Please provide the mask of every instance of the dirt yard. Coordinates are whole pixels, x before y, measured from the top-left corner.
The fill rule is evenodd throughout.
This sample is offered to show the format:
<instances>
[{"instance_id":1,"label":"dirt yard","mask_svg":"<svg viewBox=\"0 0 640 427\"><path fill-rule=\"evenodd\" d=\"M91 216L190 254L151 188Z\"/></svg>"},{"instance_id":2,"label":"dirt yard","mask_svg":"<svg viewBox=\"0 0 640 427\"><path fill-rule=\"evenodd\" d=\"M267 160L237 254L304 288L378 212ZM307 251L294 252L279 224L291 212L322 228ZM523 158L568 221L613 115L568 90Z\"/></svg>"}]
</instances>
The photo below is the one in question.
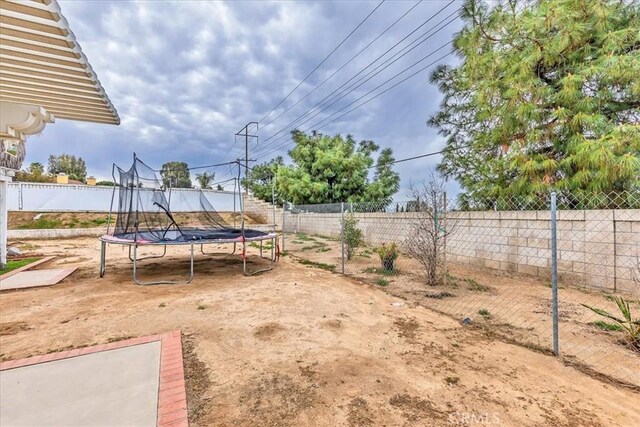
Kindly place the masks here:
<instances>
[{"instance_id":1,"label":"dirt yard","mask_svg":"<svg viewBox=\"0 0 640 427\"><path fill-rule=\"evenodd\" d=\"M397 260L395 271L391 275L381 269L381 263L375 248L366 246L358 249L357 253L345 263L345 272L354 278L379 287L394 295L448 315L460 321L468 317L475 326L480 326L492 333L542 351L552 351L552 294L550 282L535 278L468 266L450 264L448 277L436 286L427 286L419 265L402 253ZM603 308L619 316L619 311L610 294L593 289L573 287L559 283L559 345L561 354L569 361L592 371L640 388L640 352L632 347L623 331L613 329L616 325L584 306ZM285 247L288 253L306 263L330 270L341 271L340 242L330 237L299 233L287 235ZM638 300L640 294L624 295L629 301Z\"/></svg>"},{"instance_id":2,"label":"dirt yard","mask_svg":"<svg viewBox=\"0 0 640 427\"><path fill-rule=\"evenodd\" d=\"M137 286L131 282L131 266L122 247L110 246L106 277L98 279L99 243L94 239L27 242L31 251L59 257L50 265L80 266L74 274L55 287L0 293L0 359L7 360L125 338L176 330L183 330L190 420L193 426L331 426L404 425L605 426L640 426L639 392L593 378L553 357L497 339L473 322L467 327L416 302L390 295L393 286L369 285L313 267L306 266L286 256L273 271L254 277L243 277L238 255L197 256L195 280L189 285ZM168 258L148 260L140 273L155 277L176 277L188 269L187 248L170 248Z\"/></svg>"}]
</instances>

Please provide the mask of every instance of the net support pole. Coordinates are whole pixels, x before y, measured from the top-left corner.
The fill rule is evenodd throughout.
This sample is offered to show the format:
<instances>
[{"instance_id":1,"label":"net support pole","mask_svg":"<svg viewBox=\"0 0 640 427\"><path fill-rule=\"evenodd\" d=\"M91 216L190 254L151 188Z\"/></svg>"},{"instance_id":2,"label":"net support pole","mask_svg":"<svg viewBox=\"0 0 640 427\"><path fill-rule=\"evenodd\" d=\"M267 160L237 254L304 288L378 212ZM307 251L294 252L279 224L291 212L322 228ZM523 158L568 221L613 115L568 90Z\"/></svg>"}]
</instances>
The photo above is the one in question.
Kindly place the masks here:
<instances>
[{"instance_id":1,"label":"net support pole","mask_svg":"<svg viewBox=\"0 0 640 427\"><path fill-rule=\"evenodd\" d=\"M559 355L559 327L558 304L558 283L557 260L557 206L556 193L554 190L551 194L551 259L552 293L552 305L553 327L553 352L555 355Z\"/></svg>"},{"instance_id":2,"label":"net support pole","mask_svg":"<svg viewBox=\"0 0 640 427\"><path fill-rule=\"evenodd\" d=\"M99 276L101 279L104 275L106 270L106 241L101 241L101 248L100 261L99 272Z\"/></svg>"},{"instance_id":3,"label":"net support pole","mask_svg":"<svg viewBox=\"0 0 640 427\"><path fill-rule=\"evenodd\" d=\"M283 202L282 213L282 252L286 251L285 250L285 220L286 206L286 202Z\"/></svg>"},{"instance_id":4,"label":"net support pole","mask_svg":"<svg viewBox=\"0 0 640 427\"><path fill-rule=\"evenodd\" d=\"M107 230L106 234L108 235L110 231L111 220L113 209L113 204L115 196L116 183L115 176L115 162L112 166L112 175L114 182L111 199L110 206L107 223Z\"/></svg>"},{"instance_id":5,"label":"net support pole","mask_svg":"<svg viewBox=\"0 0 640 427\"><path fill-rule=\"evenodd\" d=\"M341 271L343 275L345 272L345 238L344 234L345 230L344 221L344 202L341 202L341 230L340 234L341 238Z\"/></svg>"}]
</instances>

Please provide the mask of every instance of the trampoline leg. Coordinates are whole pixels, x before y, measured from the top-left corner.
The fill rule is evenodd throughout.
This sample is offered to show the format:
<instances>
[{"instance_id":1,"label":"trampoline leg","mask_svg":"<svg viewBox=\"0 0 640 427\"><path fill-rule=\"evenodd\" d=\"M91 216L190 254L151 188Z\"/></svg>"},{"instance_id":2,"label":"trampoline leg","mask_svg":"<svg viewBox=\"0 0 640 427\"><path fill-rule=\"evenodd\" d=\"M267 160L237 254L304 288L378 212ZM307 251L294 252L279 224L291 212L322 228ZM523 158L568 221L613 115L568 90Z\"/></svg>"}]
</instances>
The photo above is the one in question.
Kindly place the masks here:
<instances>
[{"instance_id":1,"label":"trampoline leg","mask_svg":"<svg viewBox=\"0 0 640 427\"><path fill-rule=\"evenodd\" d=\"M137 246L135 243L133 246L133 279L136 284L141 285L173 284L189 284L192 280L194 276L194 245L195 244L191 243L190 248L190 274L188 280L184 281L155 281L145 282L138 280L137 275ZM166 244L165 246L165 254L166 252ZM146 257L145 260L151 257Z\"/></svg>"},{"instance_id":2,"label":"trampoline leg","mask_svg":"<svg viewBox=\"0 0 640 427\"><path fill-rule=\"evenodd\" d=\"M243 241L243 251L242 255L243 261L243 273L246 275L251 275L247 272L246 253L246 243L247 242Z\"/></svg>"},{"instance_id":3,"label":"trampoline leg","mask_svg":"<svg viewBox=\"0 0 640 427\"><path fill-rule=\"evenodd\" d=\"M137 259L140 260L157 258L161 258L165 256L166 254L167 249L167 245L164 245L164 250L162 255L155 255ZM131 245L129 245L129 257L130 261L133 261L133 259L131 255Z\"/></svg>"},{"instance_id":4,"label":"trampoline leg","mask_svg":"<svg viewBox=\"0 0 640 427\"><path fill-rule=\"evenodd\" d=\"M272 238L271 241L272 247L271 251L271 255L268 259L269 259L270 263L268 268L259 269L255 271L251 272L250 273L247 269L246 256L243 257L243 271L245 275L249 276L253 275L272 270L274 266L275 258L275 238ZM262 240L261 243L261 257L266 259L268 258L262 257ZM245 251L246 249L246 243L243 242L243 245L245 245Z\"/></svg>"},{"instance_id":5,"label":"trampoline leg","mask_svg":"<svg viewBox=\"0 0 640 427\"><path fill-rule=\"evenodd\" d=\"M202 244L200 244L200 252L204 255L225 255L225 253L223 252L216 253L218 252L208 253L204 252L204 248L203 250L204 245ZM233 250L231 254L235 254L237 245L236 243L233 243Z\"/></svg>"},{"instance_id":6,"label":"trampoline leg","mask_svg":"<svg viewBox=\"0 0 640 427\"><path fill-rule=\"evenodd\" d=\"M106 269L106 243L105 241L101 241L101 250L100 259L99 272L99 276L100 278L104 277L104 276Z\"/></svg>"}]
</instances>

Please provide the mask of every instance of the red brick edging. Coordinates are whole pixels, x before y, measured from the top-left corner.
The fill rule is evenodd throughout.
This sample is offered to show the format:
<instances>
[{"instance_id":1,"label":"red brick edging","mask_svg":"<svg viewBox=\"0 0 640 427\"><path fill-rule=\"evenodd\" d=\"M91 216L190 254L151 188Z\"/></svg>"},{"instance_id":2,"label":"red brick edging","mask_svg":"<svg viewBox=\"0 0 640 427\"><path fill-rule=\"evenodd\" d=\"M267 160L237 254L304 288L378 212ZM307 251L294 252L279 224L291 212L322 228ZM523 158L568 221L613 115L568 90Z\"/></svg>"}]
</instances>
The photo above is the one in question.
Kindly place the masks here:
<instances>
[{"instance_id":1,"label":"red brick edging","mask_svg":"<svg viewBox=\"0 0 640 427\"><path fill-rule=\"evenodd\" d=\"M157 341L161 342L157 421L157 427L188 427L188 418L184 372L180 330L167 333L136 338L105 344L26 358L8 361L0 363L0 371L85 355L102 351L111 350Z\"/></svg>"}]
</instances>

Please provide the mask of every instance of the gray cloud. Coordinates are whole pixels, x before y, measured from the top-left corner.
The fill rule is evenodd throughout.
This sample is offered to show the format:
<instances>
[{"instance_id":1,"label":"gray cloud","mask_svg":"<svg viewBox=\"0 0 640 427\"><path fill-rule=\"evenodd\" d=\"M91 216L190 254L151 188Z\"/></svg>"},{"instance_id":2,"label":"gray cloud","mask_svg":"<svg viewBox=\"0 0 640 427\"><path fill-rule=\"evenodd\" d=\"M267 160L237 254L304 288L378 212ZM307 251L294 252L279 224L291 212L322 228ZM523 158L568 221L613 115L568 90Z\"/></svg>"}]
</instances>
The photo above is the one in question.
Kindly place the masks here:
<instances>
[{"instance_id":1,"label":"gray cloud","mask_svg":"<svg viewBox=\"0 0 640 427\"><path fill-rule=\"evenodd\" d=\"M60 120L46 128L42 135L29 139L27 161L45 162L49 154L66 152L82 156L86 160L90 174L108 178L112 162L127 165L134 151L149 164L156 167L167 161L176 160L186 161L192 166L215 163L232 158L241 147L239 143L232 147L235 132L248 122L258 120L272 108L356 26L378 2L259 2L151 1L129 2L61 1L61 7L80 43L122 119L119 127ZM341 119L317 130L327 133L350 133L357 139L370 139L385 147L392 147L397 158L413 156L442 148L443 141L425 122L436 111L441 95L428 81L428 72L424 72ZM259 130L263 141L324 97L448 2L444 1L424 1L400 23L315 93L272 124ZM279 108L267 118L266 123L302 97L362 48L416 2L387 1L332 57ZM329 115L449 40L460 25L455 22L332 108ZM436 163L436 158L398 164L403 186L423 180L426 168ZM271 141L262 145L257 153L269 151ZM289 144L269 156L286 153ZM321 114L302 128L321 119Z\"/></svg>"}]
</instances>

